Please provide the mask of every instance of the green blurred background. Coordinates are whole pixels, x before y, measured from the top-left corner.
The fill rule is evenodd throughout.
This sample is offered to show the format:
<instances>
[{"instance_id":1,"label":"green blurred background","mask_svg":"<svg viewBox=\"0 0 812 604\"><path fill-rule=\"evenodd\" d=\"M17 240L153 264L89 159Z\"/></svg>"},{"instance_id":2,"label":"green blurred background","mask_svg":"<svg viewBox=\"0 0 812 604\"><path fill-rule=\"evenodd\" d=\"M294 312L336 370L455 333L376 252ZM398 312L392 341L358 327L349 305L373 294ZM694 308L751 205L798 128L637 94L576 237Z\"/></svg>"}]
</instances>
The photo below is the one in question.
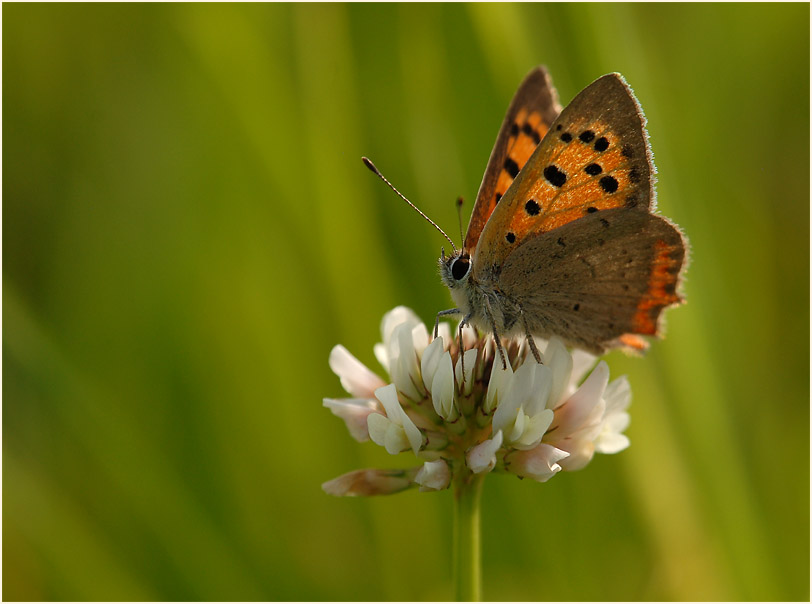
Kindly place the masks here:
<instances>
[{"instance_id":1,"label":"green blurred background","mask_svg":"<svg viewBox=\"0 0 812 604\"><path fill-rule=\"evenodd\" d=\"M659 208L684 228L693 247L685 288L689 303L668 315L668 336L643 359L610 354L612 375L628 374L634 391L630 449L543 484L495 475L486 481L484 505L485 597L504 600L807 600L809 596L809 6L805 4L507 5L95 5L4 4L3 19L3 598L7 600L417 600L450 598L450 493L408 493L383 499L335 499L322 493L320 483L355 468L413 466L412 456L391 457L373 443L355 443L320 400L343 392L326 364L331 346L341 342L372 368L380 318L397 303L411 306L426 322L451 302L435 271L442 238L364 169L359 156L369 155L391 180L452 234L458 232L454 198L473 200L508 102L523 76L536 64L548 65L564 104L600 74L622 71L645 109L659 173Z\"/></svg>"}]
</instances>

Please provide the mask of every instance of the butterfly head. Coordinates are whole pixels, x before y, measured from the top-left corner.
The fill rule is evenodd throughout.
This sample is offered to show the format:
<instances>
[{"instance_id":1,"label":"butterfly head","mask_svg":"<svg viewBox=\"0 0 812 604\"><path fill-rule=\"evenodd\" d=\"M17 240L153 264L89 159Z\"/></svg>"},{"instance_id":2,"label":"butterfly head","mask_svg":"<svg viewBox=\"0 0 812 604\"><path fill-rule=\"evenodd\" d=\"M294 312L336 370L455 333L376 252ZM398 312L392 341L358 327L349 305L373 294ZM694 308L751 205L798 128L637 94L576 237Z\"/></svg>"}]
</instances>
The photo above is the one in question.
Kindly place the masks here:
<instances>
[{"instance_id":1,"label":"butterfly head","mask_svg":"<svg viewBox=\"0 0 812 604\"><path fill-rule=\"evenodd\" d=\"M471 269L471 259L469 254L463 250L458 250L450 256L446 256L443 249L439 261L441 276L442 280L446 286L454 292L455 288L461 287L467 282Z\"/></svg>"}]
</instances>

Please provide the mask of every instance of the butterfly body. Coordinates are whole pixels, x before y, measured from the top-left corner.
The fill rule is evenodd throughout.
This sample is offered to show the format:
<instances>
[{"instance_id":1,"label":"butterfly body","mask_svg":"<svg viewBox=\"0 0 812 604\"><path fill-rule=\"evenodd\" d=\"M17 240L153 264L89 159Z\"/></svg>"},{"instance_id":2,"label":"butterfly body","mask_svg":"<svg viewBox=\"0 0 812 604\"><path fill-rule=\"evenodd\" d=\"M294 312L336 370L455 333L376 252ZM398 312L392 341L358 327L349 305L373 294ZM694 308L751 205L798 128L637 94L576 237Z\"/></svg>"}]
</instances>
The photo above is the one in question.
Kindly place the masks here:
<instances>
[{"instance_id":1,"label":"butterfly body","mask_svg":"<svg viewBox=\"0 0 812 604\"><path fill-rule=\"evenodd\" d=\"M571 345L597 354L616 347L644 349L646 343L635 335L657 335L662 309L682 301L676 290L685 258L686 241L670 221L652 213L654 198L654 172L643 115L633 94L619 74L610 74L594 81L562 111L546 70L538 67L524 80L508 110L483 179L462 249L450 257L440 257L440 273L466 323L499 336L526 335L538 359L532 336L559 337Z\"/></svg>"}]
</instances>

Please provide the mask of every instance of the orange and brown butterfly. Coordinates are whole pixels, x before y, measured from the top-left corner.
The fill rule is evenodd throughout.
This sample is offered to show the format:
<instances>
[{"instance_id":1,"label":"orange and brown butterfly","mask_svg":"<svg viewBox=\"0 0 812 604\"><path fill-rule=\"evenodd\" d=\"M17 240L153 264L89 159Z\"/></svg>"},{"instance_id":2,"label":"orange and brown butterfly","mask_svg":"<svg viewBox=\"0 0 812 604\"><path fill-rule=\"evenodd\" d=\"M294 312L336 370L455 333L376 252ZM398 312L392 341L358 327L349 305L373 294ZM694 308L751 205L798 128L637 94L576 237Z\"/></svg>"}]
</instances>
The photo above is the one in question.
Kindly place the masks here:
<instances>
[{"instance_id":1,"label":"orange and brown butterfly","mask_svg":"<svg viewBox=\"0 0 812 604\"><path fill-rule=\"evenodd\" d=\"M599 355L613 348L644 350L649 344L639 336L660 334L662 310L682 301L678 288L688 246L677 226L655 213L654 170L642 109L620 73L604 75L580 92L563 111L546 69L537 66L523 81L508 109L486 169L462 248L439 260L441 277L458 306L437 315L462 314L461 330L466 323L493 334L505 366L506 360L500 337L525 335L538 363L542 360L532 336L547 338L557 336L570 345ZM364 163L400 195L367 158ZM402 195L400 196L448 238L442 230Z\"/></svg>"},{"instance_id":2,"label":"orange and brown butterfly","mask_svg":"<svg viewBox=\"0 0 812 604\"><path fill-rule=\"evenodd\" d=\"M686 255L686 241L676 226L654 212L654 168L643 115L638 102L621 74L607 74L589 85L561 112L549 75L543 67L537 67L522 82L504 120L482 182L462 249L440 260L441 275L458 307L440 314L462 313L464 322L493 333L504 358L499 336L525 335L538 362L542 361L532 338L557 336L570 345L598 354L613 348L645 349L648 343L638 335L658 335L662 310L683 301L677 291Z\"/></svg>"}]
</instances>

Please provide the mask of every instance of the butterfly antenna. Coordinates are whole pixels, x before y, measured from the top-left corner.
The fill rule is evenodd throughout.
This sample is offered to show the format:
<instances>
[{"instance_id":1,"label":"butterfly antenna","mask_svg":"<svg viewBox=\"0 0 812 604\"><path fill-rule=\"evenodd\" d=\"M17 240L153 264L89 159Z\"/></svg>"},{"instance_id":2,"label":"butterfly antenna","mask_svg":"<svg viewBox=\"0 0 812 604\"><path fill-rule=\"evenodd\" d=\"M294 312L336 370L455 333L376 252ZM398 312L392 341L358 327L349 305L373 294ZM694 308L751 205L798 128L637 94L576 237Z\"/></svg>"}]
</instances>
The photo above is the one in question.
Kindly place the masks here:
<instances>
[{"instance_id":1,"label":"butterfly antenna","mask_svg":"<svg viewBox=\"0 0 812 604\"><path fill-rule=\"evenodd\" d=\"M457 199L456 203L458 214L458 221L460 233L461 242L461 246L464 245L463 225L462 220L462 208L464 201L462 195Z\"/></svg>"},{"instance_id":2,"label":"butterfly antenna","mask_svg":"<svg viewBox=\"0 0 812 604\"><path fill-rule=\"evenodd\" d=\"M397 194L401 198L416 211L427 221L439 231L450 243L455 253L457 250L456 246L446 233L432 220L402 194L384 177L373 163L367 157L362 157L362 159L367 168L375 174Z\"/></svg>"}]
</instances>

